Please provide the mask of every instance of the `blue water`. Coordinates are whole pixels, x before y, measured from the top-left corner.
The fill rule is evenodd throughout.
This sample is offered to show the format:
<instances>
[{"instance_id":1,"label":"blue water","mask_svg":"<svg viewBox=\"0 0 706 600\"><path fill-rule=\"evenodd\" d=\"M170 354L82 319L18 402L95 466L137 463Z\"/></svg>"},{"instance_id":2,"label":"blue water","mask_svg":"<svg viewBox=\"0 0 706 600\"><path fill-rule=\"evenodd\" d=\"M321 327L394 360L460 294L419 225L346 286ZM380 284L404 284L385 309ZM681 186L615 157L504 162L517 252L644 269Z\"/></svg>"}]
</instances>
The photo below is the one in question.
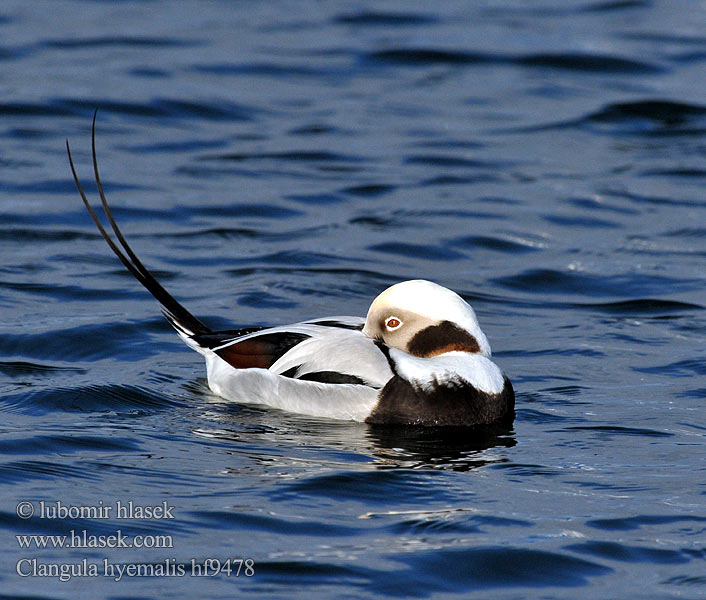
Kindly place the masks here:
<instances>
[{"instance_id":1,"label":"blue water","mask_svg":"<svg viewBox=\"0 0 706 600\"><path fill-rule=\"evenodd\" d=\"M702 6L661 1L481 2L136 2L5 0L0 6L0 580L1 598L160 598L703 598L706 594L706 267L706 41ZM458 432L382 429L221 402L206 389L202 360L176 338L152 299L110 253L85 212L71 180L63 142L69 137L80 173L92 197L89 125L98 108L97 147L106 191L134 248L165 286L193 312L215 328L275 324L334 314L364 314L372 297L396 280L427 277L458 291L473 304L499 362L517 390L517 419L510 435L481 438ZM17 535L68 535L71 530L89 535L172 536L168 548L21 548ZM191 577L191 561L252 559L255 573L215 572ZM67 581L31 573L31 564L82 564L100 569L100 575L76 574ZM110 506L112 514L41 519L41 501L47 506ZM173 507L173 519L117 518L117 504ZM153 570L106 578L105 563ZM31 502L35 517L17 517L20 502Z\"/></svg>"}]
</instances>

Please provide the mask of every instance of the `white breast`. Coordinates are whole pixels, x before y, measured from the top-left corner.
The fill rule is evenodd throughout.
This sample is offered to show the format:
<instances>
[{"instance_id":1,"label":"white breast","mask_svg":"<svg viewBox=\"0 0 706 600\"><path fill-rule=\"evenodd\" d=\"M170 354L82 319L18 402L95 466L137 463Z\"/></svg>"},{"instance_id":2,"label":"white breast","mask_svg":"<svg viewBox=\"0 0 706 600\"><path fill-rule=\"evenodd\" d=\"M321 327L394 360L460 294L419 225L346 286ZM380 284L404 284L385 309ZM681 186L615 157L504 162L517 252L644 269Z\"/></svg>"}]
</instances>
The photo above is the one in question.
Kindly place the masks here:
<instances>
[{"instance_id":1,"label":"white breast","mask_svg":"<svg viewBox=\"0 0 706 600\"><path fill-rule=\"evenodd\" d=\"M429 358L419 358L395 349L390 349L390 355L394 362L396 370L400 376L424 391L429 391L440 384L452 384L456 381L465 381L478 390L490 394L498 394L503 390L504 378L501 369L488 358L480 354L461 352L451 352Z\"/></svg>"}]
</instances>

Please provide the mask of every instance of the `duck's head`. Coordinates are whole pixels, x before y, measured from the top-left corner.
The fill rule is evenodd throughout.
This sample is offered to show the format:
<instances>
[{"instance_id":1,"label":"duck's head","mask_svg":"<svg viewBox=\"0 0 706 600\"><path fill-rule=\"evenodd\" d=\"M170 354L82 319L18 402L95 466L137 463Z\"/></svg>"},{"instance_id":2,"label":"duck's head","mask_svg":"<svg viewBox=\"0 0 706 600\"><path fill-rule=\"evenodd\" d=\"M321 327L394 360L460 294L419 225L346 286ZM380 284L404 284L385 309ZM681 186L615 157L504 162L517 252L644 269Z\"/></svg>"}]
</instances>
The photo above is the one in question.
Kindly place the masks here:
<instances>
[{"instance_id":1,"label":"duck's head","mask_svg":"<svg viewBox=\"0 0 706 600\"><path fill-rule=\"evenodd\" d=\"M437 284L423 280L410 280L393 285L380 294L372 303L367 315L363 333L373 338L382 340L386 345L419 357L430 357L454 351L477 353L489 357L491 353L489 344L479 325L473 310L458 294Z\"/></svg>"}]
</instances>

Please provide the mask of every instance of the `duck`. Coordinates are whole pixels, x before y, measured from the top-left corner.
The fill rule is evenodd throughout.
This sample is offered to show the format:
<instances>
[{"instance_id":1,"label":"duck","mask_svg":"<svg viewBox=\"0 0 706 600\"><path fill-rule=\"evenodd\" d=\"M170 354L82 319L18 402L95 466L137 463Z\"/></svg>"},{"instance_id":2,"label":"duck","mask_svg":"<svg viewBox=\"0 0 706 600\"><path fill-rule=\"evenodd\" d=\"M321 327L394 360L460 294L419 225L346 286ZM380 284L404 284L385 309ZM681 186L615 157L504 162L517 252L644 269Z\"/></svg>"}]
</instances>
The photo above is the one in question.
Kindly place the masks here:
<instances>
[{"instance_id":1,"label":"duck","mask_svg":"<svg viewBox=\"0 0 706 600\"><path fill-rule=\"evenodd\" d=\"M479 426L511 427L514 420L515 391L509 379L491 358L491 348L472 307L457 293L437 283L421 279L399 282L384 290L373 300L365 317L341 316L317 318L283 326L263 326L215 331L192 314L161 285L139 259L121 231L108 204L99 173L96 153L94 116L92 135L93 172L101 205L113 235L103 225L79 181L68 140L66 148L75 185L92 220L108 246L127 269L159 303L162 313L182 340L205 358L208 386L214 394L234 403L263 405L305 415L361 422L376 426L474 427Z\"/></svg>"}]
</instances>

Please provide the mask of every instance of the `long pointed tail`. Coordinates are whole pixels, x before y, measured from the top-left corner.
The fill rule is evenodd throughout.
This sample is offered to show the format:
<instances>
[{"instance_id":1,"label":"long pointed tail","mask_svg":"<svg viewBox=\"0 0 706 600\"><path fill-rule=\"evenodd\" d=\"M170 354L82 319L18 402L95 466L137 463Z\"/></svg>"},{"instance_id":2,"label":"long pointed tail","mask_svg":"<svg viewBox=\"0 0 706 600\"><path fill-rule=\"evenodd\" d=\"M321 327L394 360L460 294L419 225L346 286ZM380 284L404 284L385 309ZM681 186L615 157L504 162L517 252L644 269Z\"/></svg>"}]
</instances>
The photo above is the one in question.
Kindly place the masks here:
<instances>
[{"instance_id":1,"label":"long pointed tail","mask_svg":"<svg viewBox=\"0 0 706 600\"><path fill-rule=\"evenodd\" d=\"M160 284L138 258L126 240L116 222L108 205L101 181L98 168L95 142L96 112L93 117L92 132L92 154L94 175L103 210L122 249L115 242L102 224L87 198L76 172L68 140L66 142L66 148L73 177L84 204L101 234L109 246L124 265L132 274L154 297L160 304L164 315L186 341L193 335L209 333L213 331L193 315L171 295Z\"/></svg>"}]
</instances>

